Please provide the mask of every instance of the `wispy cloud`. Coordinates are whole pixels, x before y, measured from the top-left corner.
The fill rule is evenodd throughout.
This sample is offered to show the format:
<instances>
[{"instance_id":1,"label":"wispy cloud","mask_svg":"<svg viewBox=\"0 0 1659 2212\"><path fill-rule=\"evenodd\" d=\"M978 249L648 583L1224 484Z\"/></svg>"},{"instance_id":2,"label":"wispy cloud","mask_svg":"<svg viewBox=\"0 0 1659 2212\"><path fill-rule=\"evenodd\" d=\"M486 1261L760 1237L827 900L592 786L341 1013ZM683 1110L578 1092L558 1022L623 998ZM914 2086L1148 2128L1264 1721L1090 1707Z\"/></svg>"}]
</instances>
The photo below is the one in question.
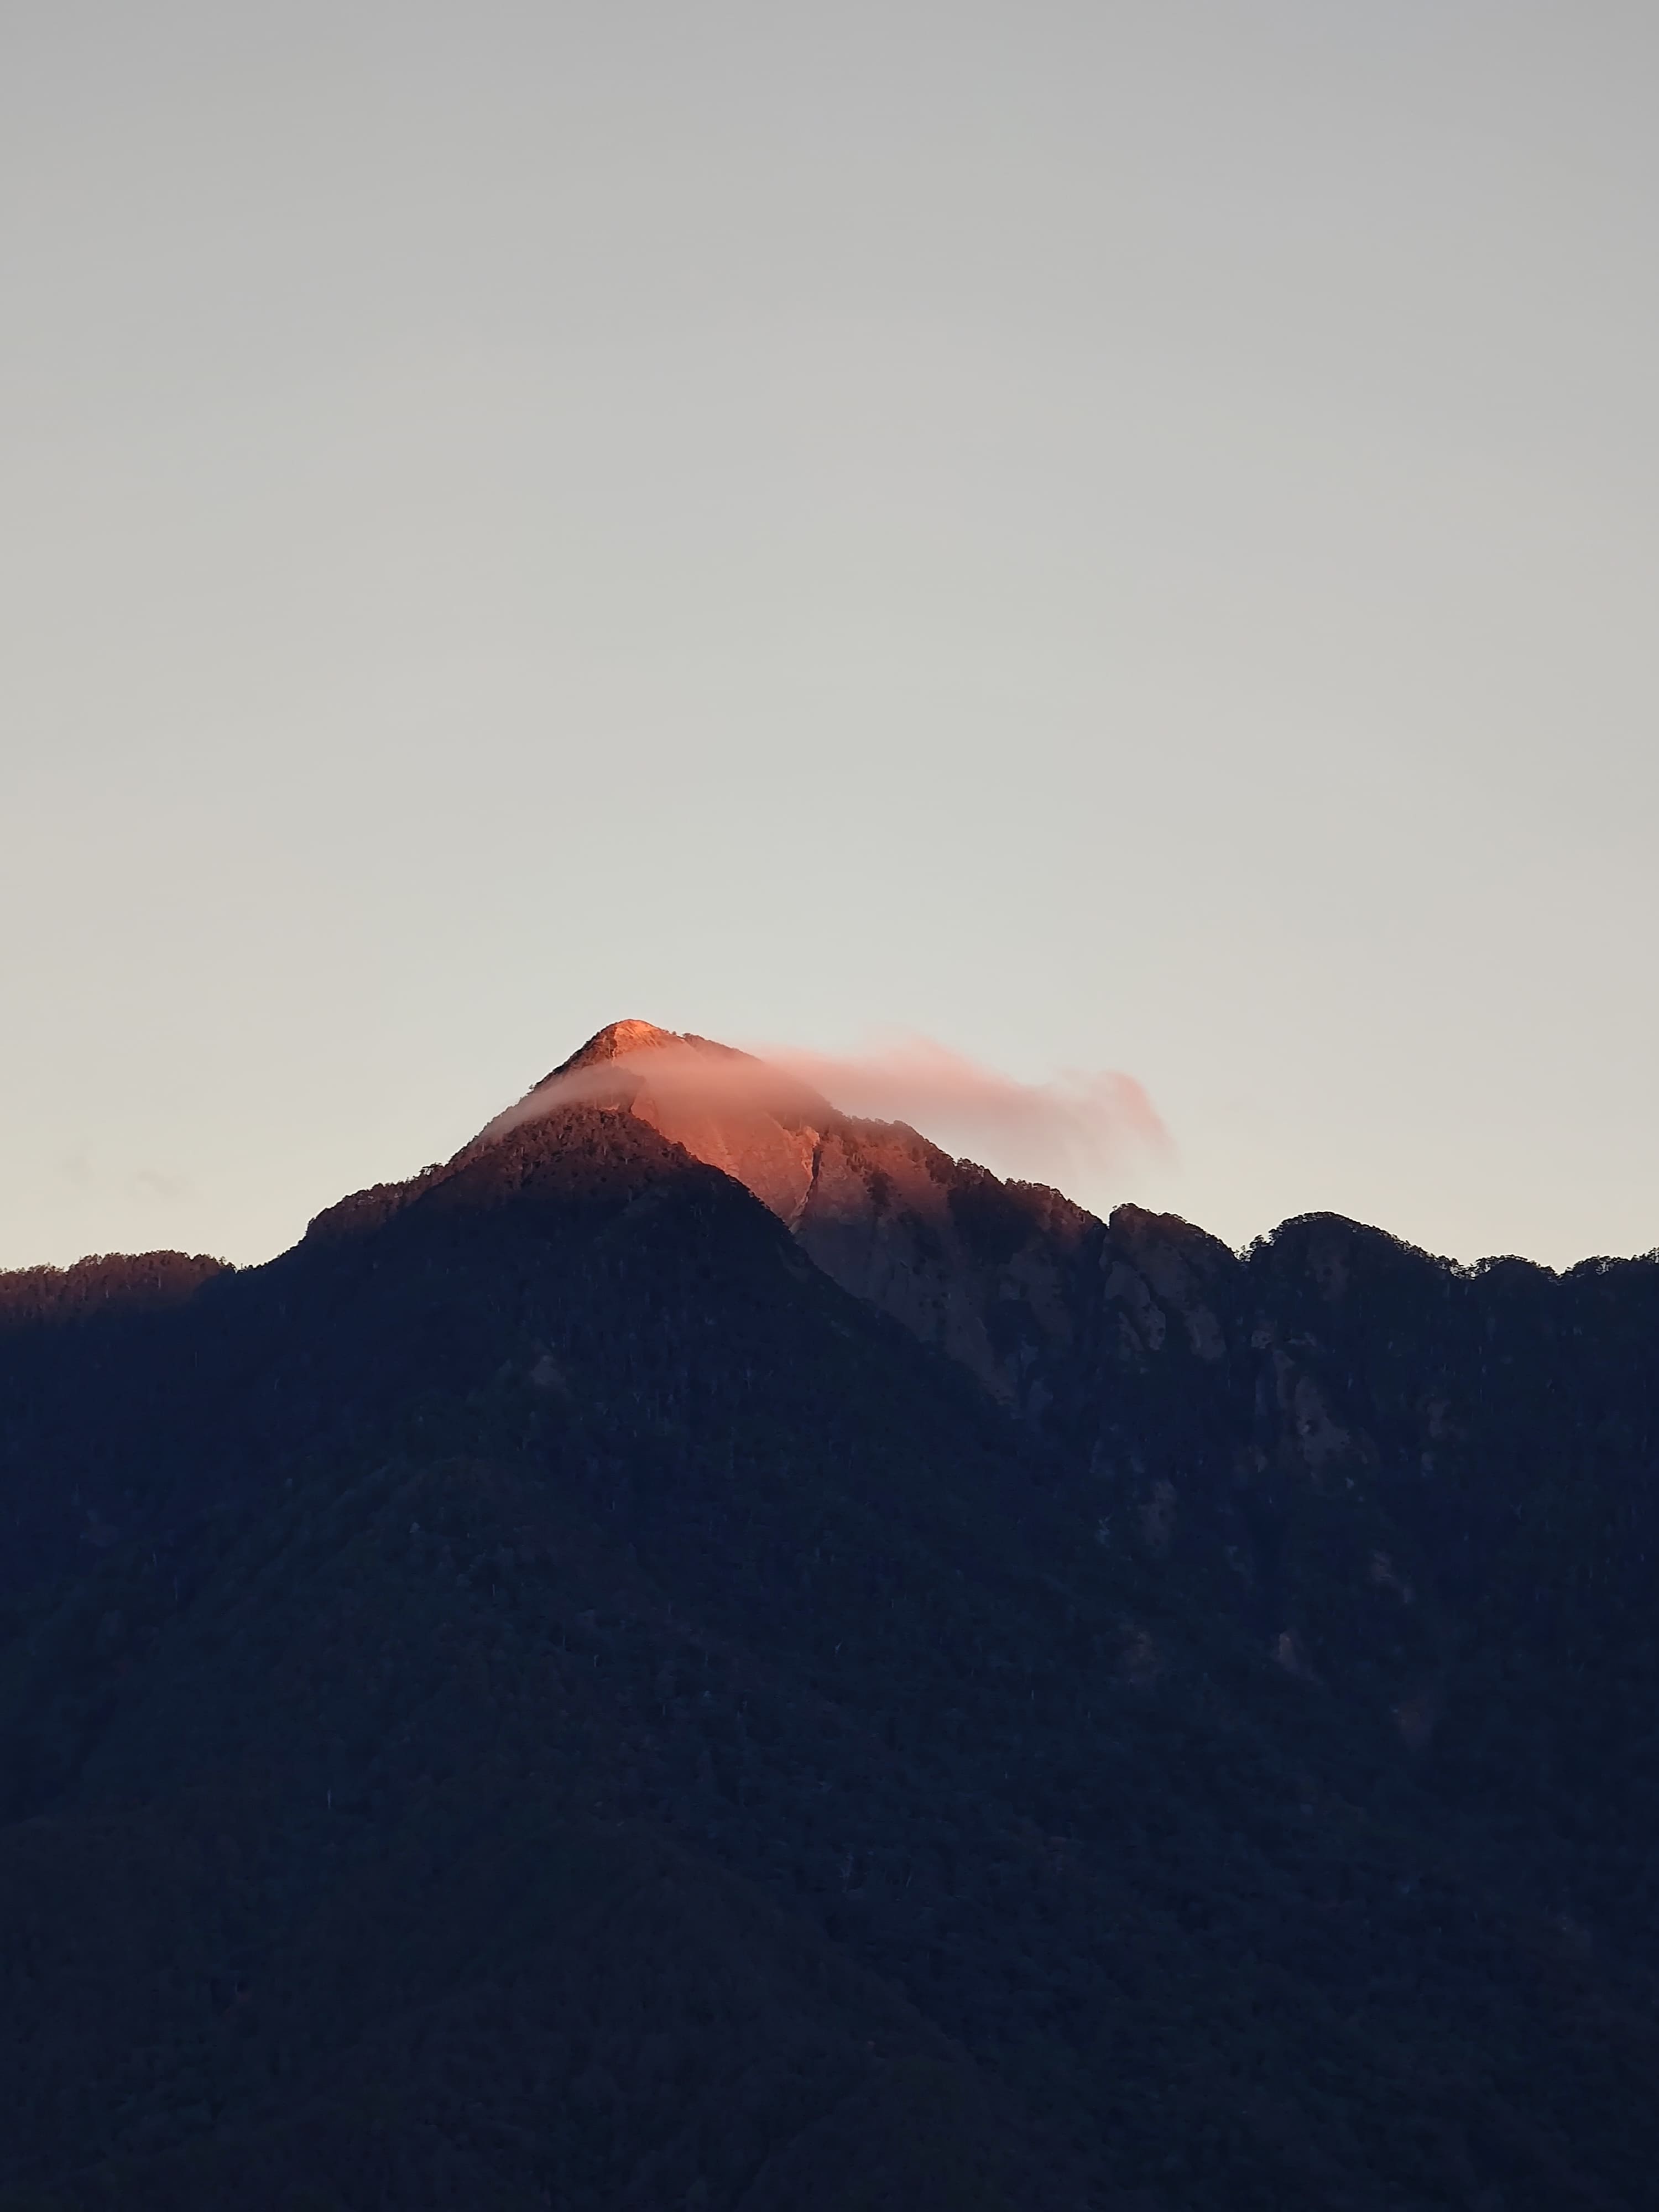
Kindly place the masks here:
<instances>
[{"instance_id":1,"label":"wispy cloud","mask_svg":"<svg viewBox=\"0 0 1659 2212\"><path fill-rule=\"evenodd\" d=\"M1169 1134L1139 1082L1120 1071L1066 1072L1045 1083L1024 1082L983 1066L924 1036L907 1034L877 1040L860 1051L838 1054L768 1043L740 1054L670 1040L574 1069L543 1086L494 1121L482 1134L483 1142L558 1109L585 1103L626 1104L643 1085L673 1109L716 1118L770 1113L794 1122L811 1121L826 1103L854 1116L906 1122L950 1152L969 1154L1004 1175L1060 1184L1120 1170L1134 1159L1171 1150Z\"/></svg>"},{"instance_id":2,"label":"wispy cloud","mask_svg":"<svg viewBox=\"0 0 1659 2212\"><path fill-rule=\"evenodd\" d=\"M905 1034L878 1041L858 1053L830 1054L795 1048L764 1047L767 1061L820 1091L848 1114L908 1122L948 1150L969 1153L1003 1173L1051 1182L1121 1168L1132 1157L1170 1150L1170 1135L1141 1084L1119 1071L1066 1072L1045 1083L1024 1082L983 1066L922 1035Z\"/></svg>"}]
</instances>

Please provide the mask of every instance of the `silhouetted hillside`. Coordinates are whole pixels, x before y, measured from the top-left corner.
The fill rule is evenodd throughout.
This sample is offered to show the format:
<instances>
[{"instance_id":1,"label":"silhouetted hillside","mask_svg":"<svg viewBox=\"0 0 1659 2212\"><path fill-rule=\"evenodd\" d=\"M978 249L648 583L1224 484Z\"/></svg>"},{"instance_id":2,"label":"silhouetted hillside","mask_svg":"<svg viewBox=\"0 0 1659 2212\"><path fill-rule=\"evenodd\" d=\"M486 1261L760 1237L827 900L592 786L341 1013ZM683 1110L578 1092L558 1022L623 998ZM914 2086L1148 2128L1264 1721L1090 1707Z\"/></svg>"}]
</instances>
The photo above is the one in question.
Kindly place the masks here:
<instances>
[{"instance_id":1,"label":"silhouetted hillside","mask_svg":"<svg viewBox=\"0 0 1659 2212\"><path fill-rule=\"evenodd\" d=\"M1242 1260L1184 1224L1121 1208L1109 1224L940 1155L910 1132L810 1110L689 1134L766 1163L770 1206L618 1097L588 1096L519 1121L443 1168L337 1206L282 1261L238 1273L171 1256L0 1280L0 1510L11 1530L0 1640L0 2205L407 2206L1332 2208L1646 2206L1658 2152L1652 1514L1659 1265L1457 1269L1329 1217L1290 1224ZM806 1163L801 1204L775 1178L784 1158Z\"/></svg>"}]
</instances>

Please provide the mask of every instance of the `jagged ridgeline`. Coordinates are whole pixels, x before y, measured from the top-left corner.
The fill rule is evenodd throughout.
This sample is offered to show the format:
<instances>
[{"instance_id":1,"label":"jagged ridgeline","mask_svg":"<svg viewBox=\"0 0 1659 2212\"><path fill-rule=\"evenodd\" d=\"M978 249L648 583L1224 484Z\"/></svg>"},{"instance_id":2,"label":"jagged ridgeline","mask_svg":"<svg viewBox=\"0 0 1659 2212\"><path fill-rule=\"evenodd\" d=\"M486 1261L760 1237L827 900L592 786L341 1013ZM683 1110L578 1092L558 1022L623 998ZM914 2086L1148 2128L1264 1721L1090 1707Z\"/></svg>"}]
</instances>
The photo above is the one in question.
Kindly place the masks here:
<instances>
[{"instance_id":1,"label":"jagged ridgeline","mask_svg":"<svg viewBox=\"0 0 1659 2212\"><path fill-rule=\"evenodd\" d=\"M1136 2212L1650 2208L1659 2165L1659 1667L1655 1657L1659 1263L1457 1268L1331 1217L1291 1222L1243 1259L1183 1223L1122 1208L1102 1224L1052 1191L1002 1182L901 1126L860 1121L725 1048L627 1024L604 1033L447 1164L335 1206L280 1261L240 1273L167 1254L0 1278L0 2208L719 2208L1136 2209Z\"/></svg>"}]
</instances>

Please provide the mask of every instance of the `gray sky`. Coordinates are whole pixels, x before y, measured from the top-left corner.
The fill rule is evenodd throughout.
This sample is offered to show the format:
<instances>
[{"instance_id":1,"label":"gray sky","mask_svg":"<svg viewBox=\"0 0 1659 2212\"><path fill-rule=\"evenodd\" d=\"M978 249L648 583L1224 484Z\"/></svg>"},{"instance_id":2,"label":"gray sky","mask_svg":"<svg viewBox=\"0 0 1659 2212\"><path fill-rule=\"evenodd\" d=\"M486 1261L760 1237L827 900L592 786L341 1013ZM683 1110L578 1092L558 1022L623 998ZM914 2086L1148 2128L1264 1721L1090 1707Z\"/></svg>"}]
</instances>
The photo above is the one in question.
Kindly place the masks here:
<instances>
[{"instance_id":1,"label":"gray sky","mask_svg":"<svg viewBox=\"0 0 1659 2212\"><path fill-rule=\"evenodd\" d=\"M609 1018L844 1049L879 1027L917 1030L1018 1077L1118 1066L1146 1084L1178 1150L1076 1194L1169 1206L1238 1243L1292 1212L1333 1206L1461 1256L1516 1249L1555 1261L1659 1243L1657 930L1659 11L1591 0L1237 0L862 5L145 4L9 0L0 46L0 1265L161 1243L263 1257L341 1192L445 1154Z\"/></svg>"}]
</instances>

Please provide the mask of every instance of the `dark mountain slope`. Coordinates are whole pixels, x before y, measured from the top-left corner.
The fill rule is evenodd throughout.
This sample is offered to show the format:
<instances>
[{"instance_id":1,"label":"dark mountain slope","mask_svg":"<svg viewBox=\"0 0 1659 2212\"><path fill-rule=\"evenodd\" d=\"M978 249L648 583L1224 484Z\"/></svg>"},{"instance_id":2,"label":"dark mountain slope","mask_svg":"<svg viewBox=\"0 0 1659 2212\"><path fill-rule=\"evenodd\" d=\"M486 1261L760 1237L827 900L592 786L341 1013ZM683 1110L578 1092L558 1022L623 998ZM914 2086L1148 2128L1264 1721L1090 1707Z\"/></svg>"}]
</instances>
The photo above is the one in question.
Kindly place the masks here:
<instances>
[{"instance_id":1,"label":"dark mountain slope","mask_svg":"<svg viewBox=\"0 0 1659 2212\"><path fill-rule=\"evenodd\" d=\"M12 1600L0 1684L10 1820L0 1832L0 1958L5 1961L0 2179L17 2200L90 2204L1194 2205L1644 2205L1656 2150L1652 1925L1636 1826L1564 1814L1550 1776L1471 1783L1450 1750L1477 1711L1509 1776L1486 1653L1508 1653L1513 1536L1466 1570L1505 1439L1501 1395L1458 1395L1528 1313L1533 1366L1559 1339L1558 1292L1582 1298L1574 1385L1640 1430L1647 1274L1518 1282L1462 1278L1345 1224L1296 1224L1245 1266L1182 1225L1124 1213L1097 1237L1095 1316L1079 1302L1067 1419L1000 1412L965 1374L830 1283L750 1195L629 1115L581 1105L526 1124L413 1185L338 1209L275 1267L204 1280L183 1304L22 1324L3 1336L9 1508L82 1466L112 1540L87 1546L68 1511L52 1523L69 1577ZM1423 1516L1405 1446L1431 1421L1454 1438L1452 1517ZM1632 1463L1528 1462L1527 1495L1583 1496ZM1553 1625L1528 1662L1571 1710L1589 1678L1559 1660ZM1409 1677L1441 1698L1440 1725L1402 1728L1388 1691Z\"/></svg>"},{"instance_id":2,"label":"dark mountain slope","mask_svg":"<svg viewBox=\"0 0 1659 2212\"><path fill-rule=\"evenodd\" d=\"M1167 1559L1186 1584L1297 1668L1340 1682L1422 1752L1449 1726L1462 1734L1447 1770L1510 1797L1587 1762L1633 1775L1652 1699L1620 1695L1596 1674L1601 1649L1629 1691L1656 1589L1651 1528L1659 1504L1659 1261L1586 1263L1563 1279L1516 1260L1462 1270L1333 1216L1289 1223L1243 1261L1188 1224L1124 1206L1103 1224L1051 1190L1000 1182L902 1126L858 1121L741 1054L634 1022L611 1025L540 1084L516 1113L578 1091L618 1105L749 1185L833 1279L965 1367L1097 1490L1103 1534Z\"/></svg>"}]
</instances>

